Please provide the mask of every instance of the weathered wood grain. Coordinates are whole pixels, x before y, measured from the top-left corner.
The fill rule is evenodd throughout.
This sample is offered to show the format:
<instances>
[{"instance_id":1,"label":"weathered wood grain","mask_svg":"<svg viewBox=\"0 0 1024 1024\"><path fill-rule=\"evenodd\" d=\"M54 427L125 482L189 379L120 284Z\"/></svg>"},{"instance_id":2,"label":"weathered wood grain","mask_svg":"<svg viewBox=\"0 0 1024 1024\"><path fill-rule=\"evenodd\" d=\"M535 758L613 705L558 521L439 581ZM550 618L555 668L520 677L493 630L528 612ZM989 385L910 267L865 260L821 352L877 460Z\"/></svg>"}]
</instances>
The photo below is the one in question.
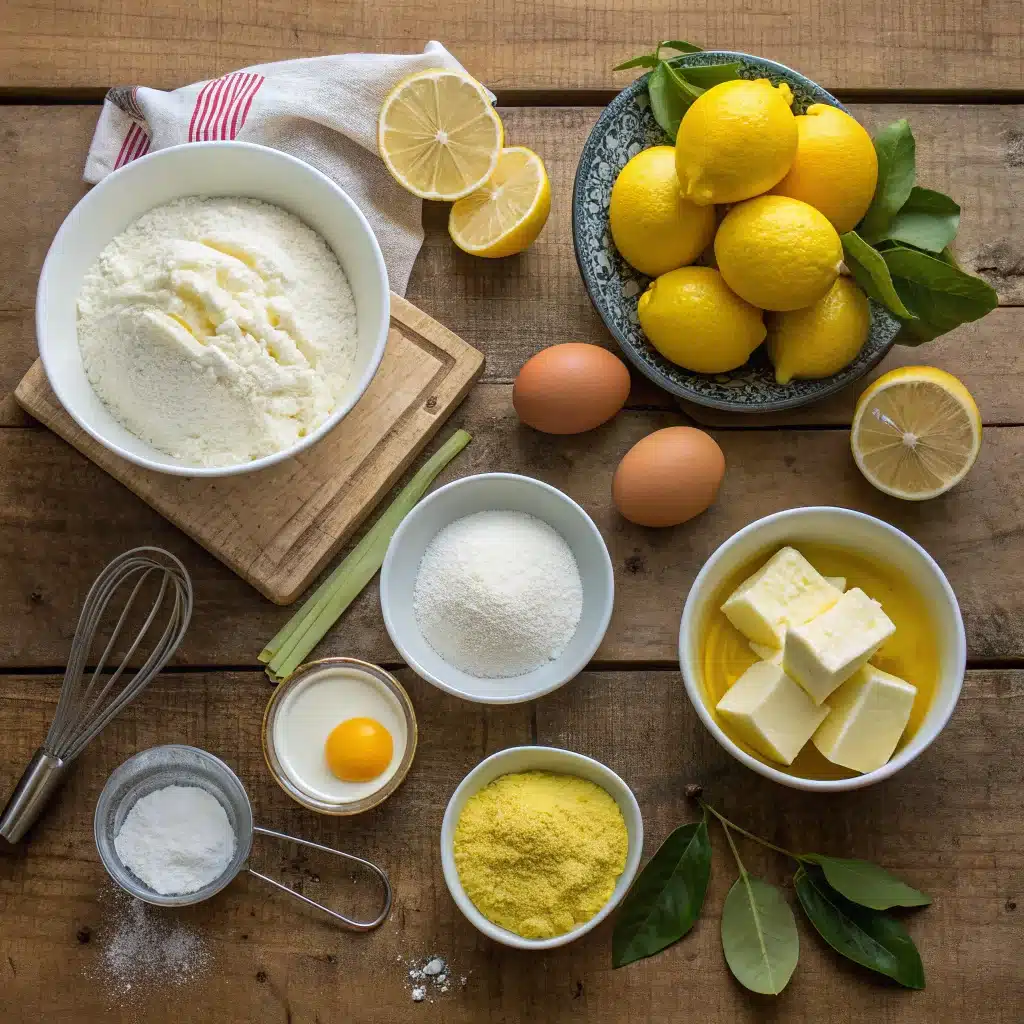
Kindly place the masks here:
<instances>
[{"instance_id":1,"label":"weathered wood grain","mask_svg":"<svg viewBox=\"0 0 1024 1024\"><path fill-rule=\"evenodd\" d=\"M615 88L627 77L610 71L620 61L649 50L659 37L686 38L709 48L736 49L783 61L831 88L971 89L1019 87L1024 73L1020 6L1013 0L935 0L915 5L912 17L903 5L882 2L836 5L824 0L726 0L713 6L623 0L596 6L583 0L548 0L523 7L512 0L462 1L439 6L420 0L400 5L359 0L315 0L299 5L259 0L249 3L118 0L7 1L0 40L0 85L11 87L92 87L138 83L169 88L260 62L356 50L407 52L420 50L428 39L441 39L469 70L493 88Z\"/></svg>"},{"instance_id":2,"label":"weathered wood grain","mask_svg":"<svg viewBox=\"0 0 1024 1024\"><path fill-rule=\"evenodd\" d=\"M1024 931L1024 828L1019 797L1024 671L971 672L959 706L945 732L920 759L883 785L825 800L777 786L739 766L711 739L684 698L680 678L674 671L588 673L536 705L489 708L457 701L402 671L417 712L421 742L409 777L387 804L354 820L320 817L293 804L272 782L261 759L258 728L269 687L258 673L166 675L89 747L35 833L17 850L0 851L0 1016L9 1021L164 1020L169 1003L179 1021L353 1020L374 1024L406 1019L481 1024L535 1019L556 1022L787 1020L800 1024L958 1021L1010 1024L1024 997L1018 954ZM732 982L721 956L717 918L735 870L719 831L713 832L714 868L705 914L691 936L659 957L612 972L608 923L570 946L543 954L522 954L486 941L460 916L441 878L438 836L445 803L461 777L486 754L512 744L534 742L571 747L606 762L635 790L644 816L648 856L673 827L695 816L681 793L686 782L701 782L707 799L735 820L787 847L872 858L932 895L935 904L905 917L926 965L928 988L912 995L843 963L801 922L801 962L787 992L774 1004L750 996ZM116 990L102 964L118 919L92 840L92 808L109 772L135 751L163 742L190 742L216 753L237 770L253 800L257 822L368 856L388 869L395 889L395 912L380 930L364 937L343 932L251 879L241 878L208 903L180 912L149 910L198 929L214 962L185 987L136 983L131 992ZM8 791L45 729L57 699L57 677L0 677L0 720L10 724L0 751L0 798ZM331 872L332 863L261 845L259 865L316 895L352 903L364 888ZM457 984L420 1005L412 1004L405 958L446 957ZM789 865L745 843L741 850L750 871L784 883Z\"/></svg>"},{"instance_id":3,"label":"weathered wood grain","mask_svg":"<svg viewBox=\"0 0 1024 1024\"><path fill-rule=\"evenodd\" d=\"M572 183L579 152L599 112L593 108L505 108L502 112L511 142L532 145L545 159L552 179L553 209L550 222L534 247L521 256L499 261L479 260L457 251L447 236L447 207L427 203L424 216L427 237L410 284L408 298L487 355L486 380L510 381L528 356L544 346L571 339L615 346L585 293L575 262L570 227ZM964 207L959 254L967 268L985 270L1007 304L1024 302L1024 160L1020 152L1024 131L1019 107L971 106L882 105L855 106L855 111L872 129L903 115L916 127L920 181L951 193ZM33 314L36 280L47 248L64 215L84 192L79 174L95 119L96 107L50 107L0 107L0 193L22 195L27 174L34 181L30 195L0 222L0 260L8 270L0 279L0 398L12 390L35 357ZM922 348L896 351L880 370L908 361L935 363L962 377L975 395L987 423L1024 423L1024 351L1018 341L1024 330L1024 312L1008 308ZM823 424L848 422L856 388L836 399L787 416L761 422ZM0 425L24 423L15 408L0 404ZM647 388L642 404L670 404L665 395ZM701 421L714 422L714 414L694 411Z\"/></svg>"},{"instance_id":4,"label":"weathered wood grain","mask_svg":"<svg viewBox=\"0 0 1024 1024\"><path fill-rule=\"evenodd\" d=\"M610 477L620 456L649 431L683 420L680 414L628 411L597 431L574 437L545 436L520 425L512 409L508 385L477 385L439 436L463 425L475 438L438 481L485 471L512 471L538 477L564 490L591 513L609 545L616 576L616 608L607 637L596 657L602 661L675 661L679 617L690 583L709 554L732 533L758 517L783 508L817 504L840 504L878 515L910 533L932 553L949 576L964 611L971 658L1024 658L1024 594L1017 582L1024 551L1024 427L989 429L976 467L960 487L931 503L904 503L876 492L859 474L850 457L845 430L721 431L714 434L724 450L728 469L716 507L690 523L667 530L648 530L625 522L610 501ZM46 431L9 429L0 432L0 601L0 667L63 665L80 603L91 580L111 556L137 543L160 543L180 555L194 574L197 604L193 624L178 658L182 664L227 666L252 665L258 651L286 620L288 610L275 608L86 459ZM391 662L397 658L381 620L375 583L371 584L317 651Z\"/></svg>"}]
</instances>

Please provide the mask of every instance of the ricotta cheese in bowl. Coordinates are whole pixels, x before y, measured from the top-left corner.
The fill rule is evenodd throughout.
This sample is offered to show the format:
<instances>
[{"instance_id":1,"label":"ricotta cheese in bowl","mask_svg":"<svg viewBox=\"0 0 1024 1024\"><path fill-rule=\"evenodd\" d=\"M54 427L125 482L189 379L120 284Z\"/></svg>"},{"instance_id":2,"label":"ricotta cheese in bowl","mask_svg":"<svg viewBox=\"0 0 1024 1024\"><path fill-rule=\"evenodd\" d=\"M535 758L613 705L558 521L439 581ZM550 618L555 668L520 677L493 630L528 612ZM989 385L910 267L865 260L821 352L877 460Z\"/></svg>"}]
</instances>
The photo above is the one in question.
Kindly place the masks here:
<instances>
[{"instance_id":1,"label":"ricotta cheese in bowl","mask_svg":"<svg viewBox=\"0 0 1024 1024\"><path fill-rule=\"evenodd\" d=\"M287 449L321 425L345 396L352 373L357 334L353 293L339 262L324 240L296 216L274 205L251 199L186 197L148 211L109 242L85 276L78 297L78 337L85 372L98 397L117 420L133 434L169 456L201 467L236 465Z\"/></svg>"},{"instance_id":2,"label":"ricotta cheese in bowl","mask_svg":"<svg viewBox=\"0 0 1024 1024\"><path fill-rule=\"evenodd\" d=\"M256 472L283 462L316 444L352 410L370 387L384 354L390 326L390 291L383 256L368 220L342 188L308 163L267 146L220 141L189 143L157 150L120 168L87 192L63 222L48 251L37 289L35 324L41 362L54 394L76 425L111 454L150 471L191 478L218 478Z\"/></svg>"}]
</instances>

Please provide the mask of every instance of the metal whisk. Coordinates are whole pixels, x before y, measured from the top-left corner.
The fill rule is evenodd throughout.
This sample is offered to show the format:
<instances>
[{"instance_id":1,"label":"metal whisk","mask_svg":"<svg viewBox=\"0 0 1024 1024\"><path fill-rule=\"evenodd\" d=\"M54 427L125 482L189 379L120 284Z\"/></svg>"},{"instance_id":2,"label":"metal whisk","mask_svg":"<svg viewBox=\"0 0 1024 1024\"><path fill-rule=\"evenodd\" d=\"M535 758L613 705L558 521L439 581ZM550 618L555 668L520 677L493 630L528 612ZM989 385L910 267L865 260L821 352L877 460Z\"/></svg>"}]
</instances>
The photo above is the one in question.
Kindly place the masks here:
<instances>
[{"instance_id":1,"label":"metal whisk","mask_svg":"<svg viewBox=\"0 0 1024 1024\"><path fill-rule=\"evenodd\" d=\"M0 836L15 844L34 823L71 764L85 747L131 702L162 669L177 649L189 624L193 603L192 582L183 564L169 552L155 547L137 547L113 559L101 573L88 592L77 626L55 716L42 746L36 751L0 817ZM150 578L159 589L146 619L115 671L105 671L138 596ZM86 664L107 612L117 593L131 589L94 670L86 677ZM133 672L128 663L162 625L163 629L142 666Z\"/></svg>"}]
</instances>

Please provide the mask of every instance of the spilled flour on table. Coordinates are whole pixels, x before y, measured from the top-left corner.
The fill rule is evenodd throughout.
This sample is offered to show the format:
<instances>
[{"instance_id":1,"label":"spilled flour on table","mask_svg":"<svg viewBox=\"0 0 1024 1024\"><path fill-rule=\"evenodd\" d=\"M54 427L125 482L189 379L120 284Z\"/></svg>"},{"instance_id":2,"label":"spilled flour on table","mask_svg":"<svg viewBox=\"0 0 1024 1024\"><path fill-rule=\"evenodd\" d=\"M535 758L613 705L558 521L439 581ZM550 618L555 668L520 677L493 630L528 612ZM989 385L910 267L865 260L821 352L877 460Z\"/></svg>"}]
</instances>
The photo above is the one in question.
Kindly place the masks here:
<instances>
[{"instance_id":1,"label":"spilled flour on table","mask_svg":"<svg viewBox=\"0 0 1024 1024\"><path fill-rule=\"evenodd\" d=\"M102 984L113 1002L123 1003L142 990L151 991L162 987L187 985L207 972L213 961L213 956L199 931L178 921L173 912L152 907L120 890L103 890L98 898L104 916L96 935L100 955L85 973L90 980Z\"/></svg>"},{"instance_id":2,"label":"spilled flour on table","mask_svg":"<svg viewBox=\"0 0 1024 1024\"><path fill-rule=\"evenodd\" d=\"M413 1002L434 1002L434 997L460 990L466 986L468 979L465 974L456 975L447 958L436 955L403 958L400 954L396 959L406 972L405 983Z\"/></svg>"}]
</instances>

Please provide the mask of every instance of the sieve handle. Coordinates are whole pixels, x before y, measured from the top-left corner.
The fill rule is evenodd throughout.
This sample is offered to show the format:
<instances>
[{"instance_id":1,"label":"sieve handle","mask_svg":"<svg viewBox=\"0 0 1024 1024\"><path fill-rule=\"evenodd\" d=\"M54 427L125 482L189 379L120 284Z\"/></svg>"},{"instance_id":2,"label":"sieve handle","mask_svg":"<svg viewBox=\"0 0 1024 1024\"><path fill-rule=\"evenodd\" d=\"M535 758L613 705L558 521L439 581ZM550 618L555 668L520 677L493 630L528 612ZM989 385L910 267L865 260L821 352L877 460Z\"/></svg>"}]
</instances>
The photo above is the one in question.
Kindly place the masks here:
<instances>
[{"instance_id":1,"label":"sieve handle","mask_svg":"<svg viewBox=\"0 0 1024 1024\"><path fill-rule=\"evenodd\" d=\"M248 873L308 905L318 909L326 913L349 929L360 932L368 932L380 926L388 917L392 902L392 892L389 880L385 872L374 864L360 857L317 843L256 826L252 830L256 834L296 844L340 857L358 864L367 869L379 878L384 892L384 905L379 915L371 921L365 922L356 921L313 900L270 877L247 867Z\"/></svg>"}]
</instances>

